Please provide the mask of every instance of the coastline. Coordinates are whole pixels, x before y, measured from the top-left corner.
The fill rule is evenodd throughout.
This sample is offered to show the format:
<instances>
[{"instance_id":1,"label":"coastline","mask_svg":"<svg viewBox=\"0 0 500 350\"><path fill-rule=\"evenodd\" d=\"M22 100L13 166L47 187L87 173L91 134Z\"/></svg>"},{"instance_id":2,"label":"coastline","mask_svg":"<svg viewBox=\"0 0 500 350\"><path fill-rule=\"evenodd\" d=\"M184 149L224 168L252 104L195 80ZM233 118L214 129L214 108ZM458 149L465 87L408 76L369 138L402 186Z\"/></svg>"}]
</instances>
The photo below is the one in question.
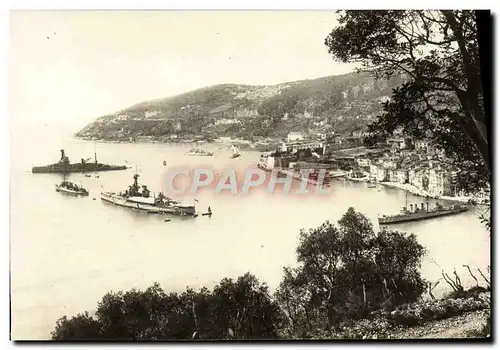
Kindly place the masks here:
<instances>
[{"instance_id":1,"label":"coastline","mask_svg":"<svg viewBox=\"0 0 500 350\"><path fill-rule=\"evenodd\" d=\"M234 140L230 142L216 141L218 140L210 141L204 141L200 142L195 140L177 140L179 141L171 140L151 139L131 140L118 140L96 139L83 137L72 135L73 138L77 140L86 141L109 144L157 144L180 145L230 145L232 144L237 146L238 148L246 150L262 152L268 152L268 150L260 149L253 143L249 141L243 142L240 140Z\"/></svg>"},{"instance_id":2,"label":"coastline","mask_svg":"<svg viewBox=\"0 0 500 350\"><path fill-rule=\"evenodd\" d=\"M391 188L395 188L403 190L408 192L416 196L441 200L451 201L464 204L469 202L472 200L477 200L478 202L477 204L485 205L489 205L489 203L484 203L482 198L481 200L476 197L472 196L434 196L423 190L420 190L414 186L410 184L404 184L392 182L378 182L378 184Z\"/></svg>"}]
</instances>

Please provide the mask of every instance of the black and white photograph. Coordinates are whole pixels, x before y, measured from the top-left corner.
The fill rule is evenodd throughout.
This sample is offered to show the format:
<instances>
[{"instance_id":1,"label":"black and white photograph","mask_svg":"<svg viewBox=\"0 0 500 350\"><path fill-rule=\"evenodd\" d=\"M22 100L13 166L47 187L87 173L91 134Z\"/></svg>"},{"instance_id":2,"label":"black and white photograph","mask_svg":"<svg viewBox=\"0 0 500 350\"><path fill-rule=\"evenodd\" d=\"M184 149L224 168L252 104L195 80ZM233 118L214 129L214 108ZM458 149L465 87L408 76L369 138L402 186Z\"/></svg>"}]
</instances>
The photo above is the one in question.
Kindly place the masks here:
<instances>
[{"instance_id":1,"label":"black and white photograph","mask_svg":"<svg viewBox=\"0 0 500 350\"><path fill-rule=\"evenodd\" d=\"M359 340L457 340L492 341L492 238L491 233L493 44L492 13L487 10L332 10L101 10L13 9L9 11L8 48L9 220L10 341L146 341Z\"/></svg>"}]
</instances>

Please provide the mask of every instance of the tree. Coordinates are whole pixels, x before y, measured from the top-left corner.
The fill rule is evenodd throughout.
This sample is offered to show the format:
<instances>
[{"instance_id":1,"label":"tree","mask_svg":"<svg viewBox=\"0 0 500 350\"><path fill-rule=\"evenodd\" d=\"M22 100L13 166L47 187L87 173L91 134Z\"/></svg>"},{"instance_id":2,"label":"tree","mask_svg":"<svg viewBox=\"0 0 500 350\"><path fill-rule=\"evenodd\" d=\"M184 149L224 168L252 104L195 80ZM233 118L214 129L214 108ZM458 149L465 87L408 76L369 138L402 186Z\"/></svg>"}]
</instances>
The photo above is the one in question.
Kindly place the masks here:
<instances>
[{"instance_id":1,"label":"tree","mask_svg":"<svg viewBox=\"0 0 500 350\"><path fill-rule=\"evenodd\" d=\"M204 339L255 339L276 338L281 315L278 304L270 297L267 286L261 283L252 275L247 273L236 280L224 279L211 291L205 288L198 291L188 288L183 294L173 293L166 294L157 282L144 291L133 289L127 292L107 293L98 304L95 317L90 317L88 313L80 314L69 319L65 316L58 320L52 335L52 340L148 340L191 339L195 338Z\"/></svg>"},{"instance_id":2,"label":"tree","mask_svg":"<svg viewBox=\"0 0 500 350\"><path fill-rule=\"evenodd\" d=\"M491 170L483 95L479 62L479 48L475 12L466 10L454 11L447 10L437 11L412 10L356 11L342 11L339 21L340 25L333 30L324 41L334 58L343 62L353 62L360 63L363 69L373 72L376 77L389 77L405 73L408 82L394 91L392 100L384 103L384 112L379 121L372 126L371 132L391 132L394 127L403 126L408 132L418 136L427 131L434 142L442 146L455 161L460 164L467 174L473 172L476 178L483 178L481 185L489 181Z\"/></svg>"},{"instance_id":3,"label":"tree","mask_svg":"<svg viewBox=\"0 0 500 350\"><path fill-rule=\"evenodd\" d=\"M369 220L363 215L350 208L338 223L338 227L328 222L315 229L301 231L300 242L297 252L298 267L294 269L286 268L284 278L275 295L287 317L286 325L292 333L305 329L311 331L323 328L327 329L345 319L362 317L371 311L385 306L389 307L416 300L424 292L425 284L420 275L420 264L425 249L416 241L415 236L396 232L382 231L376 235Z\"/></svg>"},{"instance_id":4,"label":"tree","mask_svg":"<svg viewBox=\"0 0 500 350\"><path fill-rule=\"evenodd\" d=\"M79 340L102 340L101 324L90 316L87 312L85 312L69 319L65 316L58 320L54 330L51 334L53 340L68 340L72 341Z\"/></svg>"},{"instance_id":5,"label":"tree","mask_svg":"<svg viewBox=\"0 0 500 350\"><path fill-rule=\"evenodd\" d=\"M218 332L217 339L226 339L230 338L243 339L271 339L277 337L277 331L280 319L279 305L271 299L266 285L262 284L252 275L248 273L243 276L239 277L235 282L230 279L224 279L213 289L213 308L210 310L215 317L212 321Z\"/></svg>"}]
</instances>

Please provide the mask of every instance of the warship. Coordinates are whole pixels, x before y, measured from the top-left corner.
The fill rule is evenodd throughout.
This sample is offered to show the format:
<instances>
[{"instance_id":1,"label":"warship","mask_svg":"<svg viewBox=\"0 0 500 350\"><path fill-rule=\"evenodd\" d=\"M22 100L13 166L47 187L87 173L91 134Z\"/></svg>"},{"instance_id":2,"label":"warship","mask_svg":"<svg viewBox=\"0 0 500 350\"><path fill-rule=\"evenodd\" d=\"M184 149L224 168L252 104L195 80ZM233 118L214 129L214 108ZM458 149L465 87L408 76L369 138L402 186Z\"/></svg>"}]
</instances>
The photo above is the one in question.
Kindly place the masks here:
<instances>
[{"instance_id":1,"label":"warship","mask_svg":"<svg viewBox=\"0 0 500 350\"><path fill-rule=\"evenodd\" d=\"M127 166L117 165L110 165L106 164L98 163L96 153L94 153L94 162L89 162L90 158L84 159L82 158L80 163L70 163L69 158L65 154L64 149L60 149L61 157L59 162L52 164L44 166L36 166L32 168L32 173L81 173L102 171L125 170L127 169Z\"/></svg>"},{"instance_id":2,"label":"warship","mask_svg":"<svg viewBox=\"0 0 500 350\"><path fill-rule=\"evenodd\" d=\"M409 210L406 206L402 208L400 214L390 215L385 215L378 217L378 221L380 225L384 225L395 224L413 221L422 220L445 216L459 214L468 211L468 208L466 206L458 205L453 205L449 207L444 207L440 204L436 202L436 207L432 209L429 209L429 204L428 202L426 208L422 202L420 207L416 204L410 204Z\"/></svg>"},{"instance_id":3,"label":"warship","mask_svg":"<svg viewBox=\"0 0 500 350\"><path fill-rule=\"evenodd\" d=\"M102 200L113 204L119 206L146 211L152 214L171 214L183 216L192 216L196 217L197 215L194 205L186 204L174 200L165 196L160 192L158 196L151 196L151 192L146 185L139 186L138 181L139 174L135 174L133 183L128 189L121 193L105 192L101 192L101 198Z\"/></svg>"}]
</instances>

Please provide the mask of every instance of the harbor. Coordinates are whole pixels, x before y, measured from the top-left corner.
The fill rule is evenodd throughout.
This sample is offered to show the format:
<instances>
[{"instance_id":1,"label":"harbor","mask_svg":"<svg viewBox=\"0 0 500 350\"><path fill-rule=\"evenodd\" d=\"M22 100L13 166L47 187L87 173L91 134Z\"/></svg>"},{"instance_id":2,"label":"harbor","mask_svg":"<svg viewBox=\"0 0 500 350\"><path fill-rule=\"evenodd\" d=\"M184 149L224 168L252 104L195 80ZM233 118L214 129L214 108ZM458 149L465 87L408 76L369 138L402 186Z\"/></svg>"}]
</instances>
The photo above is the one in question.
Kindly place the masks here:
<instances>
[{"instance_id":1,"label":"harbor","mask_svg":"<svg viewBox=\"0 0 500 350\"><path fill-rule=\"evenodd\" d=\"M99 157L115 164L128 164L132 167L123 171L99 173L99 177L86 177L84 173L70 173L67 180L85 187L90 196L62 196L53 187L64 179L60 174L32 174L30 168L33 163L48 164L61 145L75 155L92 153L95 147L93 142L53 137L42 147L34 148L30 157L14 158L12 169L12 187L20 190L12 197L11 226L16 234L11 237L12 261L12 308L17 316L12 330L20 336L44 339L59 316L92 308L105 291L146 287L153 281L167 282L172 291L182 291L188 285L193 287L210 286L223 277L236 277L250 270L269 284L272 291L282 278L282 266L295 264L295 253L300 229L316 227L326 220L337 221L351 205L367 216L377 228L379 213L397 213L404 204L405 192L399 189L387 188L381 191L368 188L366 183L347 181L330 181L331 194L326 196L275 196L258 192L249 196L216 196L208 192L197 195L196 209L201 213L207 213L209 206L214 215L200 215L196 218L169 214L156 215L103 202L100 198L101 192L120 192L131 184L137 167L141 184L146 184L156 192L163 190L163 177L168 168L181 165L198 166L208 159L214 168L223 169L230 166L243 169L249 165L258 166L261 152L241 150L241 155L235 162L228 147L217 152L218 145L207 145L207 150L215 152L213 157L189 157L184 154L193 147L189 144L181 147L164 144L97 144ZM416 234L429 253L422 266L423 276L430 280L440 279L442 269L449 271L464 264L481 267L489 265L489 236L473 210L462 214L399 224L392 229ZM469 275L460 275L465 284L474 284ZM409 194L409 203L420 203L422 199ZM31 319L36 319L41 328L33 329ZM25 217L42 218L31 222ZM447 206L454 202L442 201ZM24 147L18 143L13 148ZM430 199L431 206L437 201ZM84 292L77 295L74 290Z\"/></svg>"}]
</instances>

